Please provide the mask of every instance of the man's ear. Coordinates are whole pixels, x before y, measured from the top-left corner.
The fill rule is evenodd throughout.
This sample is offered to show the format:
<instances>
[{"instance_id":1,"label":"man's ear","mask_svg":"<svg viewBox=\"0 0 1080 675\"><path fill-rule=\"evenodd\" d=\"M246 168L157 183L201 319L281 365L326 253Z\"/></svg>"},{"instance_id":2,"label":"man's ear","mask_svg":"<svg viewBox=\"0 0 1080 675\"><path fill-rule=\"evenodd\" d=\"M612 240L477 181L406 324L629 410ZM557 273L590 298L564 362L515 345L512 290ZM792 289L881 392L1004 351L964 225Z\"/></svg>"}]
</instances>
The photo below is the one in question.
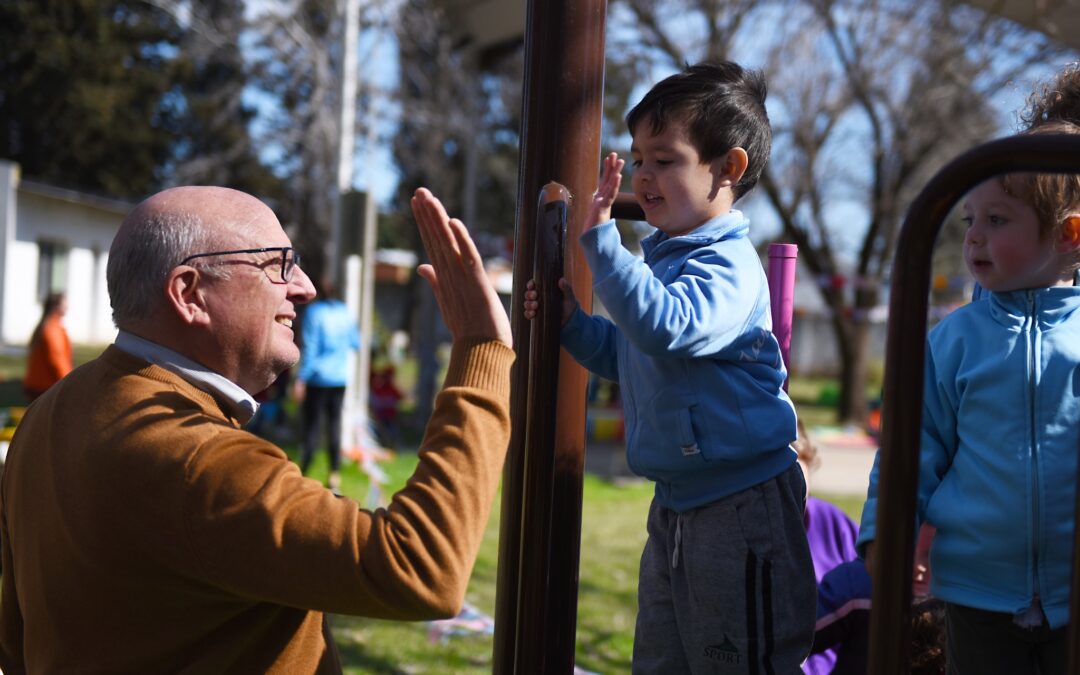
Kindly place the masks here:
<instances>
[{"instance_id":1,"label":"man's ear","mask_svg":"<svg viewBox=\"0 0 1080 675\"><path fill-rule=\"evenodd\" d=\"M1057 246L1058 252L1065 253L1075 251L1080 248L1080 213L1073 213L1065 217L1061 228L1061 232Z\"/></svg>"},{"instance_id":2,"label":"man's ear","mask_svg":"<svg viewBox=\"0 0 1080 675\"><path fill-rule=\"evenodd\" d=\"M195 268L187 266L180 266L171 270L167 278L165 289L167 304L183 323L191 325L205 325L209 323L209 316L202 287L203 278Z\"/></svg>"},{"instance_id":3,"label":"man's ear","mask_svg":"<svg viewBox=\"0 0 1080 675\"><path fill-rule=\"evenodd\" d=\"M723 156L716 159L713 164L718 186L723 187L733 187L740 181L748 166L748 155L742 147L734 147Z\"/></svg>"}]
</instances>

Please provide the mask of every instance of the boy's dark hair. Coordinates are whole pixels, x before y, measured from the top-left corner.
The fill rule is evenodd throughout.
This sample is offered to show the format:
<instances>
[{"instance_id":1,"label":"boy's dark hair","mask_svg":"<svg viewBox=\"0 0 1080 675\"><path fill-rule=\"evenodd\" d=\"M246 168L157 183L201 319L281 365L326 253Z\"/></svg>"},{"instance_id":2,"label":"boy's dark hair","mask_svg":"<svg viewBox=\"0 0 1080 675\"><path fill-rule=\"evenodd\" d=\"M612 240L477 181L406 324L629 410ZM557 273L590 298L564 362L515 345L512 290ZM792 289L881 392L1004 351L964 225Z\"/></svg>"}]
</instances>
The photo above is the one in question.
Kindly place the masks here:
<instances>
[{"instance_id":1,"label":"boy's dark hair","mask_svg":"<svg viewBox=\"0 0 1080 675\"><path fill-rule=\"evenodd\" d=\"M704 162L712 161L736 147L744 148L748 157L747 169L733 191L736 200L752 189L760 177L769 158L771 147L771 129L765 106L767 87L763 73L757 70L745 69L734 62L706 62L686 66L683 71L667 78L655 85L627 115L625 122L632 136L639 124L648 121L653 134L660 134L669 123L685 123L689 139Z\"/></svg>"}]
</instances>

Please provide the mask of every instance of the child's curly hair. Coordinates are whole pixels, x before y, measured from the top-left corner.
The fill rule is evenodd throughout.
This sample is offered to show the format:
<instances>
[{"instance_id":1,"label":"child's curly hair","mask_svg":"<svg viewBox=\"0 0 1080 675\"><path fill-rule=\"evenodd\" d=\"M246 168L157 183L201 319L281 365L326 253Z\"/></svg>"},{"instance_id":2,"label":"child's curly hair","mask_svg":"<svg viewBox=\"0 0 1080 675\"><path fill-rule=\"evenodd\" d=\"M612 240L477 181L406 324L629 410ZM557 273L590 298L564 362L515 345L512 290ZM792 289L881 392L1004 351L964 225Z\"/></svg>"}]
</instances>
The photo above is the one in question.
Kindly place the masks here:
<instances>
[{"instance_id":1,"label":"child's curly hair","mask_svg":"<svg viewBox=\"0 0 1080 675\"><path fill-rule=\"evenodd\" d=\"M801 418L797 422L797 439L792 444L793 449L797 452L798 460L804 462L808 471L812 471L817 469L820 463L817 446L811 439Z\"/></svg>"},{"instance_id":2,"label":"child's curly hair","mask_svg":"<svg viewBox=\"0 0 1080 675\"><path fill-rule=\"evenodd\" d=\"M1066 66L1050 81L1035 89L1028 97L1026 109L1018 116L1026 131L1048 122L1057 120L1080 124L1080 62L1075 62Z\"/></svg>"}]
</instances>

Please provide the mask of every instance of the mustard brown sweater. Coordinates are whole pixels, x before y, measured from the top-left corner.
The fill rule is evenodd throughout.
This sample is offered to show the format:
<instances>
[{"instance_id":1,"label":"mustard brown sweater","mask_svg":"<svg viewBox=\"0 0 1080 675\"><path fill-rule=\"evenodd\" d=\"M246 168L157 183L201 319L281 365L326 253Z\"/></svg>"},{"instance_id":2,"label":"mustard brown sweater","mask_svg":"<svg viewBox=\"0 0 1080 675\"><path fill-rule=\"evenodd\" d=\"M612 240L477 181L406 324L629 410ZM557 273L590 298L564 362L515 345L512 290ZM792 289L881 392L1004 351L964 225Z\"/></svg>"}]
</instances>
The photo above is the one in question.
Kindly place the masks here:
<instances>
[{"instance_id":1,"label":"mustard brown sweater","mask_svg":"<svg viewBox=\"0 0 1080 675\"><path fill-rule=\"evenodd\" d=\"M174 374L113 347L66 378L29 408L12 442L0 487L0 546L3 576L0 603L0 666L4 673L321 673L341 670L322 612L414 620L448 617L459 611L498 484L509 437L509 371L514 352L499 342L460 339L453 348L449 370L422 444L418 470L387 508L369 512L304 477L279 448L239 428L213 397Z\"/></svg>"}]
</instances>

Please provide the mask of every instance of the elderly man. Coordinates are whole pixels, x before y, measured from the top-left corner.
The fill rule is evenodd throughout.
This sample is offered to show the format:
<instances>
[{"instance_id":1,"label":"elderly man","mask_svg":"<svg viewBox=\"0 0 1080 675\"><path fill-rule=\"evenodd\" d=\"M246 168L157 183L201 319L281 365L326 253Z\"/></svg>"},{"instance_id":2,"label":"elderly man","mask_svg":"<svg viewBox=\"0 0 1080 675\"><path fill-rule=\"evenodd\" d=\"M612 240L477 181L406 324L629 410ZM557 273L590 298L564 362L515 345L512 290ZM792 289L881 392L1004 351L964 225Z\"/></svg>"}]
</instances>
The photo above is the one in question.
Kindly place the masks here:
<instances>
[{"instance_id":1,"label":"elderly man","mask_svg":"<svg viewBox=\"0 0 1080 675\"><path fill-rule=\"evenodd\" d=\"M99 358L75 371L30 407L11 445L0 493L0 542L3 570L0 616L0 666L7 675L26 672L136 673L339 672L341 667L322 612L402 619L445 617L458 612L494 498L509 434L510 327L467 232L427 190L418 190L412 204L431 262L418 270L432 286L454 340L449 370L422 444L415 475L387 508L368 513L303 476L279 448L240 429L256 408L252 396L299 359L292 328L297 305L309 302L315 293L273 211L251 195L216 187L182 187L161 192L138 205L122 223L110 252L107 276L119 336Z\"/></svg>"}]
</instances>

